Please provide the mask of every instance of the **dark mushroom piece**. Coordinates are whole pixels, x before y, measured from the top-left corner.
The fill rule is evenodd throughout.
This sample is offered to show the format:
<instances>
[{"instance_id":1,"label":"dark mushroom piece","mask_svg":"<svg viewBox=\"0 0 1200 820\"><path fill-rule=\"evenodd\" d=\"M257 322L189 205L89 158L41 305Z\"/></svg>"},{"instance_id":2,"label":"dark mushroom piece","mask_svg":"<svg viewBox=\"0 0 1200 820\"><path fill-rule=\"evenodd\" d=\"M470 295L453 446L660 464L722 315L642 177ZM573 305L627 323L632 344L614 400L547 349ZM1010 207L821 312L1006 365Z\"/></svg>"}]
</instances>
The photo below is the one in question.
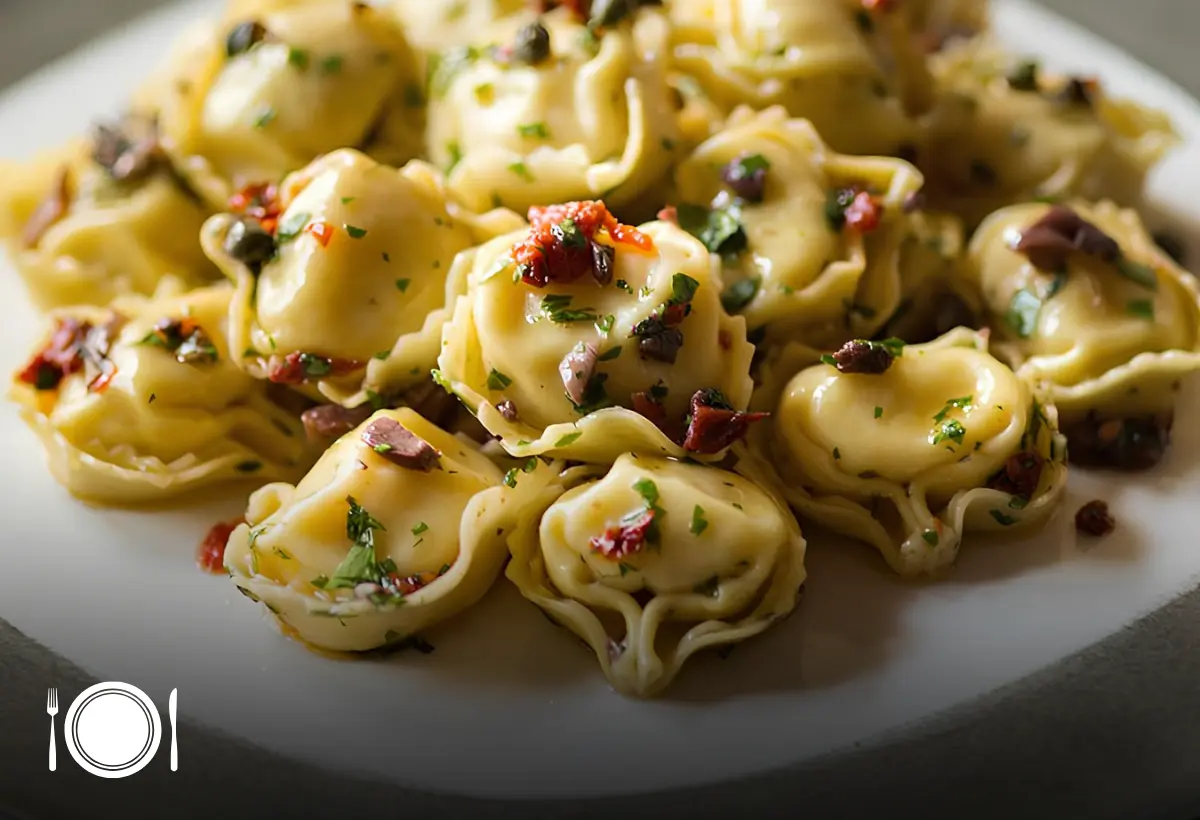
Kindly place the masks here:
<instances>
[{"instance_id":1,"label":"dark mushroom piece","mask_svg":"<svg viewBox=\"0 0 1200 820\"><path fill-rule=\"evenodd\" d=\"M1089 502L1078 510L1075 517L1075 525L1078 530L1086 534L1096 537L1100 537L1111 533L1115 528L1115 520L1109 511L1106 502L1098 499Z\"/></svg>"},{"instance_id":2,"label":"dark mushroom piece","mask_svg":"<svg viewBox=\"0 0 1200 820\"><path fill-rule=\"evenodd\" d=\"M594 376L597 362L597 351L593 345L581 343L565 356L558 368L567 394L573 404L578 405L582 404L588 385Z\"/></svg>"},{"instance_id":3,"label":"dark mushroom piece","mask_svg":"<svg viewBox=\"0 0 1200 820\"><path fill-rule=\"evenodd\" d=\"M391 418L379 418L368 425L361 435L362 440L382 457L403 468L425 472L429 472L436 468L440 468L440 453L432 446Z\"/></svg>"},{"instance_id":4,"label":"dark mushroom piece","mask_svg":"<svg viewBox=\"0 0 1200 820\"><path fill-rule=\"evenodd\" d=\"M345 408L339 405L327 404L310 408L301 414L301 420L309 440L318 443L333 440L352 431L369 418L372 413L370 405L364 405L354 408Z\"/></svg>"}]
</instances>

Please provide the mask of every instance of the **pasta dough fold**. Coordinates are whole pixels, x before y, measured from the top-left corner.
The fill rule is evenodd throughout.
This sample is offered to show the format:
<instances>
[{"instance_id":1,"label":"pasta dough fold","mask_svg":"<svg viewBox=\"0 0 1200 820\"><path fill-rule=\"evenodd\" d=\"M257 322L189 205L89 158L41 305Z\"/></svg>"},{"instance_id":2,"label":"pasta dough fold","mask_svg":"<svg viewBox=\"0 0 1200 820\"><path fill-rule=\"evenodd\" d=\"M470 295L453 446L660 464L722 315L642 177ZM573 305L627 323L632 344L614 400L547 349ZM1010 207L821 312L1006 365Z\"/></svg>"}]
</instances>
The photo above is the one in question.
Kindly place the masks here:
<instances>
[{"instance_id":1,"label":"pasta dough fold","mask_svg":"<svg viewBox=\"0 0 1200 820\"><path fill-rule=\"evenodd\" d=\"M1004 530L1034 525L1050 517L1063 495L1066 478L1066 445L1057 428L1057 412L1046 396L1028 385L987 352L987 335L960 328L928 344L886 347L897 354L882 372L844 372L814 351L796 345L781 352L767 368L766 385L755 401L775 404L774 418L756 432L756 452L772 454L786 498L800 514L878 549L894 571L908 578L935 574L953 564L964 536L971 531Z\"/></svg>"},{"instance_id":2,"label":"pasta dough fold","mask_svg":"<svg viewBox=\"0 0 1200 820\"><path fill-rule=\"evenodd\" d=\"M301 474L315 457L305 441L303 427L293 415L270 400L264 385L245 374L232 362L226 334L226 318L233 289L224 283L177 296L125 297L115 301L110 309L82 307L52 312L56 332L16 380L11 395L21 406L22 417L42 439L54 478L75 496L106 503L131 503L163 500L203 486L240 479L277 480Z\"/></svg>"},{"instance_id":3,"label":"pasta dough fold","mask_svg":"<svg viewBox=\"0 0 1200 820\"><path fill-rule=\"evenodd\" d=\"M624 696L655 696L670 684L688 658L701 649L735 643L759 633L791 612L805 578L805 540L784 503L743 477L719 469L664 459L621 455L611 467L579 467L567 470L547 485L525 511L510 539L512 558L505 573L526 598L590 645L611 685Z\"/></svg>"},{"instance_id":4,"label":"pasta dough fold","mask_svg":"<svg viewBox=\"0 0 1200 820\"><path fill-rule=\"evenodd\" d=\"M535 491L536 482L522 482L523 490L501 486L501 471L471 443L447 433L408 409L378 411L358 428L339 439L298 484L273 483L251 495L244 523L229 536L224 564L245 596L263 603L286 629L316 648L339 651L364 651L401 643L478 602L498 576L507 553L504 535L513 525L515 509L525 503L522 493ZM436 462L398 459L414 439L436 452Z\"/></svg>"}]
</instances>

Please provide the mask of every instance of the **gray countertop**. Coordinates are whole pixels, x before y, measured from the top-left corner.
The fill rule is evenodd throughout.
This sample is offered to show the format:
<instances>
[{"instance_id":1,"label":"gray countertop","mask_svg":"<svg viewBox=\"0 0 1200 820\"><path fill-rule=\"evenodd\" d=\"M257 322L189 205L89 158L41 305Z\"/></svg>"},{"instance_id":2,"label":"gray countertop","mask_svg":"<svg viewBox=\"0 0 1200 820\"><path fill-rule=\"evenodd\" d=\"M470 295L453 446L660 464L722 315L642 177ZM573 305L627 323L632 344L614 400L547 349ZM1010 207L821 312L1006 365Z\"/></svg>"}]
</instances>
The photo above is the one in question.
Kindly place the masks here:
<instances>
[{"instance_id":1,"label":"gray countertop","mask_svg":"<svg viewBox=\"0 0 1200 820\"><path fill-rule=\"evenodd\" d=\"M659 817L944 817L958 820L1078 818L1190 820L1200 814L1200 620L1199 592L1180 600L1090 650L897 736L776 775L676 794L639 798L636 802L580 801L505 805L422 794L397 795L391 788L333 777L286 762L237 741L208 734L183 722L189 766L171 774L163 754L138 779L105 781L67 765L51 776L45 769L45 748L31 743L45 737L46 719L40 708L48 678L69 691L80 691L95 680L0 622L0 819L6 807L38 819L104 816L174 818L311 816L317 806L323 816L343 806L388 815L386 807L402 805L407 815L503 818L610 818L614 812ZM1044 4L1077 20L1200 95L1200 64L1193 49L1200 30L1200 0L1043 0ZM0 88L103 31L161 3L155 0L0 0L0 28L27 48L0 52Z\"/></svg>"}]
</instances>

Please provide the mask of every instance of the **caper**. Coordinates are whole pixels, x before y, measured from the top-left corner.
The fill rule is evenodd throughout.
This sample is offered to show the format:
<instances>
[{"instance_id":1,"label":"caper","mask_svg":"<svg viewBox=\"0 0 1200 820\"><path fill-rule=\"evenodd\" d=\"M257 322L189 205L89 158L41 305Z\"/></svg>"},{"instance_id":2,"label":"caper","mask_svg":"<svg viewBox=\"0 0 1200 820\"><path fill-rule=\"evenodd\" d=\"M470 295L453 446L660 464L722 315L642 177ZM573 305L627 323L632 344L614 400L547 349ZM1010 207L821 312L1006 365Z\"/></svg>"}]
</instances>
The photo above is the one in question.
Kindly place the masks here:
<instances>
[{"instance_id":1,"label":"caper","mask_svg":"<svg viewBox=\"0 0 1200 820\"><path fill-rule=\"evenodd\" d=\"M596 0L592 6L588 25L589 29L608 28L618 24L637 9L639 3L635 0Z\"/></svg>"},{"instance_id":2,"label":"caper","mask_svg":"<svg viewBox=\"0 0 1200 820\"><path fill-rule=\"evenodd\" d=\"M513 56L515 60L535 66L550 57L551 51L550 33L540 21L536 21L518 30L513 50Z\"/></svg>"},{"instance_id":3,"label":"caper","mask_svg":"<svg viewBox=\"0 0 1200 820\"><path fill-rule=\"evenodd\" d=\"M243 219L234 223L230 228L225 238L224 249L232 257L256 271L266 262L272 258L276 251L276 240L262 228L254 219Z\"/></svg>"},{"instance_id":4,"label":"caper","mask_svg":"<svg viewBox=\"0 0 1200 820\"><path fill-rule=\"evenodd\" d=\"M232 57L247 52L255 45L263 40L267 33L265 27L257 21L247 21L238 25L229 32L226 41L226 48L227 56Z\"/></svg>"}]
</instances>

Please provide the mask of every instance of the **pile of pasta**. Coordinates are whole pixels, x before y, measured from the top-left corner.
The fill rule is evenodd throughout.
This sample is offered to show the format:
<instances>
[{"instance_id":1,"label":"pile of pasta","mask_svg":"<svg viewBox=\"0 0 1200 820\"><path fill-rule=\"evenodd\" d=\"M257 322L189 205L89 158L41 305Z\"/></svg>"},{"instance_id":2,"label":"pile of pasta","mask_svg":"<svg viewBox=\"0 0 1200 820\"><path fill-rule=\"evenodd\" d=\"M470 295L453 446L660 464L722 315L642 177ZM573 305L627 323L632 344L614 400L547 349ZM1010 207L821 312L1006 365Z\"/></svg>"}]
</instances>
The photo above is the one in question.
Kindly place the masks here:
<instances>
[{"instance_id":1,"label":"pile of pasta","mask_svg":"<svg viewBox=\"0 0 1200 820\"><path fill-rule=\"evenodd\" d=\"M806 580L803 520L870 546L904 579L937 578L978 535L1034 527L1051 517L1063 499L1068 463L1145 470L1164 454L1180 379L1200 366L1200 299L1194 279L1152 239L1137 213L1146 174L1178 140L1165 115L1111 96L1096 78L1058 75L997 45L984 0L230 0L222 17L189 31L123 113L68 146L0 172L0 232L46 326L11 392L45 447L54 477L72 493L97 503L166 502L208 486L256 482L242 519L213 529L208 559L293 636L324 651L360 652L407 645L423 630L471 607L501 578L590 647L615 690L641 698L662 692L693 653L748 639L792 613Z\"/></svg>"}]
</instances>

